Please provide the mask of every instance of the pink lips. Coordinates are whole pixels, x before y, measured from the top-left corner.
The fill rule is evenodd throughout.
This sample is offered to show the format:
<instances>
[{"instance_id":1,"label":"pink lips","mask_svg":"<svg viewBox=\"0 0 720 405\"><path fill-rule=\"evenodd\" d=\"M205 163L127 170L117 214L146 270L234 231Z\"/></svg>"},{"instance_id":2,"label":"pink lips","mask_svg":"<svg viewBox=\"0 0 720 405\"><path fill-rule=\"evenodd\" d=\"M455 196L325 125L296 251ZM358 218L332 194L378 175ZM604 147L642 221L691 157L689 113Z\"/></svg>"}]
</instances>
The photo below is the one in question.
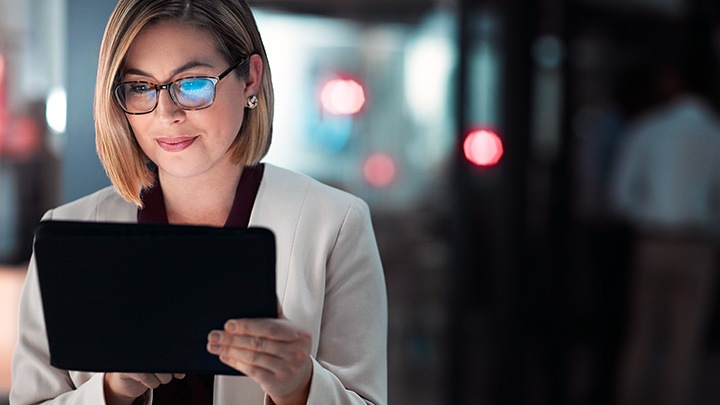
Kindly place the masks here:
<instances>
[{"instance_id":1,"label":"pink lips","mask_svg":"<svg viewBox=\"0 0 720 405\"><path fill-rule=\"evenodd\" d=\"M196 140L197 136L182 136L184 137L160 138L156 138L156 141L161 148L166 151L171 152L178 152L182 151L186 149Z\"/></svg>"}]
</instances>

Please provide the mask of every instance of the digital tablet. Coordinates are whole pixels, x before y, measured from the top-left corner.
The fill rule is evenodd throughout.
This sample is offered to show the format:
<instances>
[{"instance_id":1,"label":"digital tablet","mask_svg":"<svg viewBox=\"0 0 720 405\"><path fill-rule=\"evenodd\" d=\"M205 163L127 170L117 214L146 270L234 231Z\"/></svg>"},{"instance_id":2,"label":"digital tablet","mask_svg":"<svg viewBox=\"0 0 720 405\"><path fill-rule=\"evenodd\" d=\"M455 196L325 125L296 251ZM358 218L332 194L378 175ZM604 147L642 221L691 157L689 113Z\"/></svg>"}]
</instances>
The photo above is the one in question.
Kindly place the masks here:
<instances>
[{"instance_id":1,"label":"digital tablet","mask_svg":"<svg viewBox=\"0 0 720 405\"><path fill-rule=\"evenodd\" d=\"M34 248L52 366L67 370L98 372L185 373L240 375L237 371L221 363L218 357L207 352L207 335L211 330L222 329L226 320L239 318L278 317L275 278L275 240L272 232L264 228L220 228L184 225L109 223L62 221L42 221L36 226Z\"/></svg>"}]
</instances>

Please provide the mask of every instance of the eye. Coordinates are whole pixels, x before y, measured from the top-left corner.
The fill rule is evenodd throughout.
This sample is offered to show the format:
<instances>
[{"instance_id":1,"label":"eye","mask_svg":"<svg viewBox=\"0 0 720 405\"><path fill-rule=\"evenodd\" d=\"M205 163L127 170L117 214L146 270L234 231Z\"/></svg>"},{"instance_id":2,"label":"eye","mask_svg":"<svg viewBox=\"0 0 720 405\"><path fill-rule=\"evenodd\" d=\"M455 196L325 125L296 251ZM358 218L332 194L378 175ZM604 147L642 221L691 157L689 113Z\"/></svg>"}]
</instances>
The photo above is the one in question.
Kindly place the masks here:
<instances>
[{"instance_id":1,"label":"eye","mask_svg":"<svg viewBox=\"0 0 720 405\"><path fill-rule=\"evenodd\" d=\"M191 78L187 79L181 79L177 84L179 92L189 93L198 92L205 92L211 89L213 84L212 81L205 78Z\"/></svg>"},{"instance_id":2,"label":"eye","mask_svg":"<svg viewBox=\"0 0 720 405\"><path fill-rule=\"evenodd\" d=\"M138 94L143 94L154 89L155 88L148 83L131 83L127 85L126 86L126 87L129 93Z\"/></svg>"},{"instance_id":3,"label":"eye","mask_svg":"<svg viewBox=\"0 0 720 405\"><path fill-rule=\"evenodd\" d=\"M194 109L208 106L213 102L215 89L214 86L214 82L208 78L188 78L186 79L182 79L175 82L175 98L178 103L184 107Z\"/></svg>"}]
</instances>

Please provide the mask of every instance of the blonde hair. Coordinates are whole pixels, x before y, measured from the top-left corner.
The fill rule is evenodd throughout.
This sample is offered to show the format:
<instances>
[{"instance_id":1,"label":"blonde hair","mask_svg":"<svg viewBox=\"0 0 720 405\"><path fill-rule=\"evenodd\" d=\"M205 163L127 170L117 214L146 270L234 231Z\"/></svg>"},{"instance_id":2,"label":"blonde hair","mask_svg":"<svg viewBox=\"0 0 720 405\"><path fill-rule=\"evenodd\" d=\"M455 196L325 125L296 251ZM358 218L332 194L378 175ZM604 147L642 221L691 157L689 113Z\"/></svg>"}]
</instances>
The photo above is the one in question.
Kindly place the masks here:
<instances>
[{"instance_id":1,"label":"blonde hair","mask_svg":"<svg viewBox=\"0 0 720 405\"><path fill-rule=\"evenodd\" d=\"M98 66L94 106L97 152L108 176L119 194L126 200L141 207L140 190L152 187L156 181L154 172L148 169L149 160L138 144L123 111L116 102L112 93L114 86L122 76L125 56L133 41L143 28L167 20L188 24L204 29L213 36L217 49L231 65L241 57L257 54L261 57L263 64L262 78L258 94L258 105L254 110L244 109L245 119L231 149L232 157L236 163L244 165L256 165L267 152L271 143L274 98L270 70L264 46L253 15L245 0L120 0L108 21L101 45ZM248 64L242 63L240 75L244 77L248 74Z\"/></svg>"}]
</instances>

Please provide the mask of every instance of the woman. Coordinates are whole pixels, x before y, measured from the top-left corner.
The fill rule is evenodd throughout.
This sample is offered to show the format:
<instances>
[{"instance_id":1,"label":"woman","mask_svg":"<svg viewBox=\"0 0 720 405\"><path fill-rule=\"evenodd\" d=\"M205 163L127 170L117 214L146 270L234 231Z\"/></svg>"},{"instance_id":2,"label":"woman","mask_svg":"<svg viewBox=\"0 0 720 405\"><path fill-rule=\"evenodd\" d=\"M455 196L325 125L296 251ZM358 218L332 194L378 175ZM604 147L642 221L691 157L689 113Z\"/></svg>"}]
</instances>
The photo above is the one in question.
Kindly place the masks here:
<instances>
[{"instance_id":1,"label":"woman","mask_svg":"<svg viewBox=\"0 0 720 405\"><path fill-rule=\"evenodd\" d=\"M245 0L120 0L108 23L100 51L95 100L95 113L98 154L114 186L49 211L44 219L247 226L265 226L275 233L277 248L277 293L281 316L277 319L235 319L227 321L224 330L209 331L207 350L248 377L74 372L51 368L34 259L30 265L21 301L19 338L13 357L11 404L43 402L81 404L181 403L250 404L321 404L386 403L387 391L386 349L387 309L383 274L366 204L357 198L296 173L259 162L269 148L273 110L273 93L267 57L252 14Z\"/></svg>"}]
</instances>

